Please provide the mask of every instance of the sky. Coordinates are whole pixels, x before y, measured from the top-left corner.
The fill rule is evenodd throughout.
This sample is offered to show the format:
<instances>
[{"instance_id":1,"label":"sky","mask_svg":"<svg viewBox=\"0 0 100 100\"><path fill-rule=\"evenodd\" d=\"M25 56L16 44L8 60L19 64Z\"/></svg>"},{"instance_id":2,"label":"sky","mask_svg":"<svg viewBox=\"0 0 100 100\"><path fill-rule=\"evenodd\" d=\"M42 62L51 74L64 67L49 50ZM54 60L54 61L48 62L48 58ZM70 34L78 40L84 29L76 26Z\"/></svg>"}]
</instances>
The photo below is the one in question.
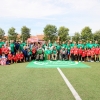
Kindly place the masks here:
<instances>
[{"instance_id":1,"label":"sky","mask_svg":"<svg viewBox=\"0 0 100 100\"><path fill-rule=\"evenodd\" d=\"M81 31L85 26L89 26L92 30L92 32L94 32L98 30L100 30L100 0L0 0L0 28L2 28L5 32L7 34L9 28L13 27L15 28L17 33L21 33L21 28L24 26L26 26L31 29L31 34L34 35L43 34L43 30L46 25L48 24L55 25L59 30L59 27L64 26L68 28L69 28L69 35L74 35L75 32L81 32Z\"/></svg>"}]
</instances>

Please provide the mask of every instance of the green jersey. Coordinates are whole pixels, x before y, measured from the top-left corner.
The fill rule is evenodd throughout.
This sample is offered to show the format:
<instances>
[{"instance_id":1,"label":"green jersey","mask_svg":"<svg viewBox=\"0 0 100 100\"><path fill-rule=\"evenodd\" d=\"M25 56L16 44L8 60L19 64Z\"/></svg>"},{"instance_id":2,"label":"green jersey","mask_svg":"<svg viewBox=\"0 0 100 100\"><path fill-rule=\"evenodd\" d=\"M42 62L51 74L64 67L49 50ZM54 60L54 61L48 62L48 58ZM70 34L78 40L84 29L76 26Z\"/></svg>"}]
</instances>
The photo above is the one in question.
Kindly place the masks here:
<instances>
[{"instance_id":1,"label":"green jersey","mask_svg":"<svg viewBox=\"0 0 100 100\"><path fill-rule=\"evenodd\" d=\"M1 49L4 44L4 42L0 42L0 47Z\"/></svg>"},{"instance_id":2,"label":"green jersey","mask_svg":"<svg viewBox=\"0 0 100 100\"><path fill-rule=\"evenodd\" d=\"M70 51L71 47L69 46L67 46L67 51Z\"/></svg>"},{"instance_id":3,"label":"green jersey","mask_svg":"<svg viewBox=\"0 0 100 100\"><path fill-rule=\"evenodd\" d=\"M42 49L38 49L37 52L37 54L42 54L43 52L43 50Z\"/></svg>"},{"instance_id":4,"label":"green jersey","mask_svg":"<svg viewBox=\"0 0 100 100\"><path fill-rule=\"evenodd\" d=\"M98 44L93 44L94 47L98 47L100 45Z\"/></svg>"},{"instance_id":5,"label":"green jersey","mask_svg":"<svg viewBox=\"0 0 100 100\"><path fill-rule=\"evenodd\" d=\"M93 44L88 44L88 48L90 48L90 50L93 46Z\"/></svg>"},{"instance_id":6,"label":"green jersey","mask_svg":"<svg viewBox=\"0 0 100 100\"><path fill-rule=\"evenodd\" d=\"M20 49L22 52L24 45L22 42L20 45Z\"/></svg>"},{"instance_id":7,"label":"green jersey","mask_svg":"<svg viewBox=\"0 0 100 100\"><path fill-rule=\"evenodd\" d=\"M70 45L72 49L75 45L77 48L77 44L71 43Z\"/></svg>"},{"instance_id":8,"label":"green jersey","mask_svg":"<svg viewBox=\"0 0 100 100\"><path fill-rule=\"evenodd\" d=\"M55 54L57 53L57 50L52 50L52 53Z\"/></svg>"},{"instance_id":9,"label":"green jersey","mask_svg":"<svg viewBox=\"0 0 100 100\"><path fill-rule=\"evenodd\" d=\"M45 55L46 53L47 55L52 53L52 51L48 49L45 51Z\"/></svg>"},{"instance_id":10,"label":"green jersey","mask_svg":"<svg viewBox=\"0 0 100 100\"><path fill-rule=\"evenodd\" d=\"M52 45L52 43L47 44L49 45L50 48Z\"/></svg>"},{"instance_id":11,"label":"green jersey","mask_svg":"<svg viewBox=\"0 0 100 100\"><path fill-rule=\"evenodd\" d=\"M60 44L59 46L58 44L56 47L57 50L60 50L61 48Z\"/></svg>"},{"instance_id":12,"label":"green jersey","mask_svg":"<svg viewBox=\"0 0 100 100\"><path fill-rule=\"evenodd\" d=\"M26 43L25 42L22 43L24 47L25 45L26 47Z\"/></svg>"},{"instance_id":13,"label":"green jersey","mask_svg":"<svg viewBox=\"0 0 100 100\"><path fill-rule=\"evenodd\" d=\"M78 48L82 47L83 49L83 44L78 44L77 46Z\"/></svg>"},{"instance_id":14,"label":"green jersey","mask_svg":"<svg viewBox=\"0 0 100 100\"><path fill-rule=\"evenodd\" d=\"M14 52L14 47L15 47L14 43L12 43L10 44L11 52Z\"/></svg>"},{"instance_id":15,"label":"green jersey","mask_svg":"<svg viewBox=\"0 0 100 100\"><path fill-rule=\"evenodd\" d=\"M67 45L66 44L62 44L62 48L66 48Z\"/></svg>"}]
</instances>

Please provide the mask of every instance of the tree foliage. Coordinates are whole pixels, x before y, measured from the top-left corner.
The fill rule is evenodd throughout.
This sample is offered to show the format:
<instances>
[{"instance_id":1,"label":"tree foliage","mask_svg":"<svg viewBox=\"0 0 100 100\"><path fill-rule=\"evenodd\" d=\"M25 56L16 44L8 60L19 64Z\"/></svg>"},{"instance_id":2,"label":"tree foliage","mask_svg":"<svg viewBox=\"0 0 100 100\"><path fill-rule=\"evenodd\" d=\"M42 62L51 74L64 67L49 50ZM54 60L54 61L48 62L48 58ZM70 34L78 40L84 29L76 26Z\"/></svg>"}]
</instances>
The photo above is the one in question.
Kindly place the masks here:
<instances>
[{"instance_id":1,"label":"tree foliage","mask_svg":"<svg viewBox=\"0 0 100 100\"><path fill-rule=\"evenodd\" d=\"M61 26L58 31L59 40L62 42L68 40L69 38L69 33L68 35L69 29L63 26Z\"/></svg>"},{"instance_id":2,"label":"tree foliage","mask_svg":"<svg viewBox=\"0 0 100 100\"><path fill-rule=\"evenodd\" d=\"M8 31L8 36L9 40L16 40L17 36L17 33L14 31L17 30L13 27L11 27Z\"/></svg>"},{"instance_id":3,"label":"tree foliage","mask_svg":"<svg viewBox=\"0 0 100 100\"><path fill-rule=\"evenodd\" d=\"M81 34L81 38L85 40L92 40L93 38L92 30L88 27L86 27L82 29Z\"/></svg>"},{"instance_id":4,"label":"tree foliage","mask_svg":"<svg viewBox=\"0 0 100 100\"><path fill-rule=\"evenodd\" d=\"M43 31L44 33L44 40L46 41L50 40L51 42L55 42L53 41L57 40L57 27L54 25L49 25L51 24L47 25L46 25Z\"/></svg>"},{"instance_id":5,"label":"tree foliage","mask_svg":"<svg viewBox=\"0 0 100 100\"><path fill-rule=\"evenodd\" d=\"M99 30L97 31L93 34L93 40L96 41L97 40L100 45L100 30Z\"/></svg>"},{"instance_id":6,"label":"tree foliage","mask_svg":"<svg viewBox=\"0 0 100 100\"><path fill-rule=\"evenodd\" d=\"M29 37L30 39L30 29L28 27L24 26L21 28L21 37L22 41L24 41L28 39Z\"/></svg>"},{"instance_id":7,"label":"tree foliage","mask_svg":"<svg viewBox=\"0 0 100 100\"><path fill-rule=\"evenodd\" d=\"M5 33L3 29L1 27L0 29L0 39L4 38Z\"/></svg>"},{"instance_id":8,"label":"tree foliage","mask_svg":"<svg viewBox=\"0 0 100 100\"><path fill-rule=\"evenodd\" d=\"M80 33L76 32L72 38L72 40L77 42L78 44L78 42L81 38L81 37Z\"/></svg>"}]
</instances>

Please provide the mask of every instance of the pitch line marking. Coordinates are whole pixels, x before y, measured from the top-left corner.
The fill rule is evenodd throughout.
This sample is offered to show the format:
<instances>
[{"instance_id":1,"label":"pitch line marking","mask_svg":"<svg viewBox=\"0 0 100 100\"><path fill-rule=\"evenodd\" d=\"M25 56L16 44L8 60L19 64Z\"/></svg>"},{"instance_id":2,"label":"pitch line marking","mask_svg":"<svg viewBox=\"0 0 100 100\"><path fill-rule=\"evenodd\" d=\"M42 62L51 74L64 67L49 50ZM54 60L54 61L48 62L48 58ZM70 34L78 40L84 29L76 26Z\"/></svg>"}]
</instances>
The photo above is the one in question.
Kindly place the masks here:
<instances>
[{"instance_id":1,"label":"pitch line marking","mask_svg":"<svg viewBox=\"0 0 100 100\"><path fill-rule=\"evenodd\" d=\"M83 100L81 98L74 88L69 81L61 70L60 68L57 68L58 71L64 80L66 84L72 93L75 99L78 100Z\"/></svg>"}]
</instances>

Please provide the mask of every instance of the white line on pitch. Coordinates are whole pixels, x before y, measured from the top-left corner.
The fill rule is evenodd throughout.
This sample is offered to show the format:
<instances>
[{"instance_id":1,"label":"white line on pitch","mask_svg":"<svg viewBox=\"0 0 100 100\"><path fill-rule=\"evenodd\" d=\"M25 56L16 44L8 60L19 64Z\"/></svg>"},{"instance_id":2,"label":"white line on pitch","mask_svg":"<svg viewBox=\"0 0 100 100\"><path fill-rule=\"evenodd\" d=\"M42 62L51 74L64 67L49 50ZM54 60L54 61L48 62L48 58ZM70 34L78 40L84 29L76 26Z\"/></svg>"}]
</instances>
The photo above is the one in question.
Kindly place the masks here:
<instances>
[{"instance_id":1,"label":"white line on pitch","mask_svg":"<svg viewBox=\"0 0 100 100\"><path fill-rule=\"evenodd\" d=\"M72 93L75 99L78 100L82 100L74 88L69 81L65 76L61 70L62 69L58 68L57 69L64 80L66 84Z\"/></svg>"}]
</instances>

